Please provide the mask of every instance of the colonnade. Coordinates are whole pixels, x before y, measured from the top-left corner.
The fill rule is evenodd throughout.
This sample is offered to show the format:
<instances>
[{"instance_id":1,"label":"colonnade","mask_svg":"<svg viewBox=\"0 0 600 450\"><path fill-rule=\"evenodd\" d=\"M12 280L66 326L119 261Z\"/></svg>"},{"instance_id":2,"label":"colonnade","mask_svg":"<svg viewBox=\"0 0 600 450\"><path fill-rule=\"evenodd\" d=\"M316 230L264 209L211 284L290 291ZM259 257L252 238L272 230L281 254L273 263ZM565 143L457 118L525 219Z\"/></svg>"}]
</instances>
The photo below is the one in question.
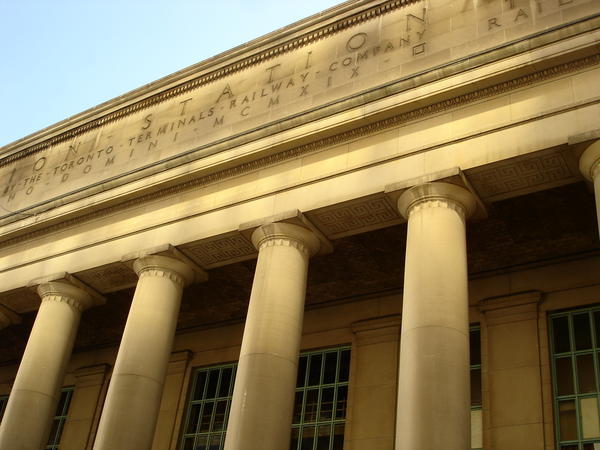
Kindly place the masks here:
<instances>
[{"instance_id":1,"label":"colonnade","mask_svg":"<svg viewBox=\"0 0 600 450\"><path fill-rule=\"evenodd\" d=\"M463 187L443 182L426 182L405 190L399 197L398 210L408 221L398 385L396 450L428 450L434 448L465 450L470 448L469 340L466 235L466 221L476 208L475 197ZM273 221L256 228L251 239L259 253L243 337L225 444L226 450L280 450L289 448L290 434L309 260L319 249L320 241L312 231L300 225ZM114 368L95 441L94 450L150 450L184 287L198 279L195 268L182 258L146 253L135 261L134 268L139 278ZM40 282L37 289L42 301L18 371L0 429L0 449L38 450L45 445L82 312L99 301L96 293L68 278ZM600 198L600 141L589 146L581 159L581 169L585 176L594 181L597 204Z\"/></svg>"}]
</instances>

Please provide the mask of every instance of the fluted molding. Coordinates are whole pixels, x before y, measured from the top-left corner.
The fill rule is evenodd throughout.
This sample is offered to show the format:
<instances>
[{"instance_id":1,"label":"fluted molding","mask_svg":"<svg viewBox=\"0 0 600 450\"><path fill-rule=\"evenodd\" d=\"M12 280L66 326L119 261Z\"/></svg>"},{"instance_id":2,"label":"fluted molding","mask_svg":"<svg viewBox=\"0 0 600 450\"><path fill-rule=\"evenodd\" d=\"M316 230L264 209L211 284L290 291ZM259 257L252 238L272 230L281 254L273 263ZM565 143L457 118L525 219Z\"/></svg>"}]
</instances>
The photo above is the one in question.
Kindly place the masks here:
<instances>
[{"instance_id":1,"label":"fluted molding","mask_svg":"<svg viewBox=\"0 0 600 450\"><path fill-rule=\"evenodd\" d=\"M295 248L302 252L306 257L310 257L318 252L320 248L320 242L317 236L309 229L296 225L280 222L272 223L258 227L252 234L251 240L256 249L260 251L262 248L280 246L286 246Z\"/></svg>"},{"instance_id":2,"label":"fluted molding","mask_svg":"<svg viewBox=\"0 0 600 450\"><path fill-rule=\"evenodd\" d=\"M412 212L430 208L447 208L455 210L460 216L463 221L469 218L474 212L477 205L476 200L472 193L466 189L457 185L441 182L434 182L418 185L410 188L403 193L398 200L398 210L407 220Z\"/></svg>"},{"instance_id":3,"label":"fluted molding","mask_svg":"<svg viewBox=\"0 0 600 450\"><path fill-rule=\"evenodd\" d=\"M76 311L80 313L84 311L95 304L95 302L91 295L83 289L67 282L57 281L52 281L40 284L38 284L37 291L43 302L53 302L64 303L70 306Z\"/></svg>"},{"instance_id":4,"label":"fluted molding","mask_svg":"<svg viewBox=\"0 0 600 450\"><path fill-rule=\"evenodd\" d=\"M177 259L158 255L148 255L137 259L133 264L134 270L139 277L159 277L166 278L180 286L182 288L192 283L195 278L194 270L186 263Z\"/></svg>"}]
</instances>

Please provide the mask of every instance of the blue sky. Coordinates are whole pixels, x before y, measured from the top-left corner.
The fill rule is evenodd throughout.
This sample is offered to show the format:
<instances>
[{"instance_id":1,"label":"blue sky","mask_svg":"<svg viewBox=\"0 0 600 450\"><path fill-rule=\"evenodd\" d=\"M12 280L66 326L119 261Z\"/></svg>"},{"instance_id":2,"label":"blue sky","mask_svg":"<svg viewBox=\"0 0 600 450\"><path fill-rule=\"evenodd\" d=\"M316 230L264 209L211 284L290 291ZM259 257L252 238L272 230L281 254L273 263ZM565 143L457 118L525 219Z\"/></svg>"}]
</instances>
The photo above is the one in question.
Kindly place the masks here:
<instances>
[{"instance_id":1,"label":"blue sky","mask_svg":"<svg viewBox=\"0 0 600 450\"><path fill-rule=\"evenodd\" d=\"M297 3L278 0L161 0L0 0L0 147L112 98L274 30L338 4L341 0L303 0Z\"/></svg>"}]
</instances>

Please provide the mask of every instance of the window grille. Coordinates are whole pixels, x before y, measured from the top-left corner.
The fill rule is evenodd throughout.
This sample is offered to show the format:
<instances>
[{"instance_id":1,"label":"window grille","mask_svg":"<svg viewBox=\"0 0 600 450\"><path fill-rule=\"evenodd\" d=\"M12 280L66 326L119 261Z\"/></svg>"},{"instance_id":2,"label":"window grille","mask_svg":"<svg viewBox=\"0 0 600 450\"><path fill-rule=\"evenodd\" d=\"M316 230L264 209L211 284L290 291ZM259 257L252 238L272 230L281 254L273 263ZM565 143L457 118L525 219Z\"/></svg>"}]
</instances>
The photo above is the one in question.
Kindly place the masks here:
<instances>
[{"instance_id":1,"label":"window grille","mask_svg":"<svg viewBox=\"0 0 600 450\"><path fill-rule=\"evenodd\" d=\"M555 430L557 449L564 450L600 450L600 416L599 412L600 390L600 306L557 313L549 315L549 322L554 406Z\"/></svg>"},{"instance_id":2,"label":"window grille","mask_svg":"<svg viewBox=\"0 0 600 450\"><path fill-rule=\"evenodd\" d=\"M300 357L292 429L291 450L342 449L348 390L350 347L342 347L302 353ZM184 424L180 450L219 450L223 449L228 418L230 408L237 363L232 363L196 369L193 375L192 387Z\"/></svg>"}]
</instances>

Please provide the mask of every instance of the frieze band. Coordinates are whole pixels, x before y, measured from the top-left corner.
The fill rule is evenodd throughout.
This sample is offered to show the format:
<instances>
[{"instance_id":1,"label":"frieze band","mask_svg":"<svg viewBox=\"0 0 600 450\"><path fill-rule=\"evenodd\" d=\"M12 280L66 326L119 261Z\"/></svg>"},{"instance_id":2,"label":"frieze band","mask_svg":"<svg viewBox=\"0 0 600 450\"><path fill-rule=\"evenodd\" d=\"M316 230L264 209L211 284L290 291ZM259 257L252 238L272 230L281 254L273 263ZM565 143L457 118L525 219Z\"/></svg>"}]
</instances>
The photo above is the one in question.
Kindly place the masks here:
<instances>
[{"instance_id":1,"label":"frieze band","mask_svg":"<svg viewBox=\"0 0 600 450\"><path fill-rule=\"evenodd\" d=\"M533 73L464 94L366 125L329 137L325 138L252 161L229 168L176 185L167 187L149 194L90 212L68 220L21 235L2 240L7 246L50 232L54 231L112 213L134 205L158 198L176 194L189 189L195 189L208 186L229 178L272 166L288 160L318 151L323 148L340 144L359 137L371 135L381 131L438 113L443 112L530 85L600 64L600 54L596 54L573 61L561 64Z\"/></svg>"}]
</instances>

